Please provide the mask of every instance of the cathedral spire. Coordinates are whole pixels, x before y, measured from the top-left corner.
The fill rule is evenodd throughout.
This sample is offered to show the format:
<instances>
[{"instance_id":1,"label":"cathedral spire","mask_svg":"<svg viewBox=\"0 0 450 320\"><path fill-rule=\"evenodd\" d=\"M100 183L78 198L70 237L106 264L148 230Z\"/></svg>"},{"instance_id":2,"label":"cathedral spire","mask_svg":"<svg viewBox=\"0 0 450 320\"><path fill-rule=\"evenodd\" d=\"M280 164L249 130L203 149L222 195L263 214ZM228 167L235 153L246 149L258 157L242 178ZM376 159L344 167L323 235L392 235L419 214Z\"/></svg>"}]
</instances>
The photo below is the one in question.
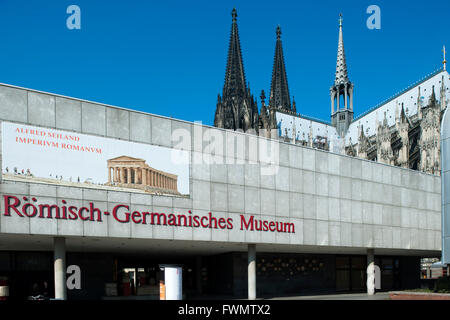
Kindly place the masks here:
<instances>
[{"instance_id":1,"label":"cathedral spire","mask_svg":"<svg viewBox=\"0 0 450 320\"><path fill-rule=\"evenodd\" d=\"M345 55L343 35L343 21L342 14L340 14L339 23L339 34L338 47L336 67L335 81L335 85L337 85L349 82L348 74Z\"/></svg>"},{"instance_id":2,"label":"cathedral spire","mask_svg":"<svg viewBox=\"0 0 450 320\"><path fill-rule=\"evenodd\" d=\"M235 8L233 8L232 13L232 23L229 46L224 86L223 91L223 95L224 99L229 96L245 96L247 92L246 82L244 69L241 49L237 23L237 12Z\"/></svg>"},{"instance_id":3,"label":"cathedral spire","mask_svg":"<svg viewBox=\"0 0 450 320\"><path fill-rule=\"evenodd\" d=\"M273 107L287 111L292 111L291 106L289 91L288 85L283 51L281 37L281 29L279 25L276 30L276 34L277 38L276 43L274 60L272 76L270 96L269 105Z\"/></svg>"},{"instance_id":4,"label":"cathedral spire","mask_svg":"<svg viewBox=\"0 0 450 320\"><path fill-rule=\"evenodd\" d=\"M353 83L349 80L344 47L343 34L343 21L342 14L339 15L339 34L336 67L335 78L334 82L330 89L331 105L331 111L332 125L336 127L339 135L344 137L353 119ZM341 96L343 96L343 106L341 103Z\"/></svg>"}]
</instances>

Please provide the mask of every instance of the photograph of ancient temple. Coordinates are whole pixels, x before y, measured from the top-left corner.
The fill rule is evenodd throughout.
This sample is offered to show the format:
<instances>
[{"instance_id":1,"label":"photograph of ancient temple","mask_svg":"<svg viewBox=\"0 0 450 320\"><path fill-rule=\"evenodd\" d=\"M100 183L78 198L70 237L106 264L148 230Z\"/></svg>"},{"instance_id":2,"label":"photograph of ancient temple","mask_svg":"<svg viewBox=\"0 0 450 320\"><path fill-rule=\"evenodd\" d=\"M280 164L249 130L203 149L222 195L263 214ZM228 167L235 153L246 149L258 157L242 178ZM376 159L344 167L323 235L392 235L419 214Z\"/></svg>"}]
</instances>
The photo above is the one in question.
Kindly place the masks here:
<instances>
[{"instance_id":1,"label":"photograph of ancient temple","mask_svg":"<svg viewBox=\"0 0 450 320\"><path fill-rule=\"evenodd\" d=\"M178 194L178 176L170 173L155 169L149 166L144 159L135 158L123 155L118 157L107 160L108 178L108 185L113 186L139 189L153 193Z\"/></svg>"}]
</instances>

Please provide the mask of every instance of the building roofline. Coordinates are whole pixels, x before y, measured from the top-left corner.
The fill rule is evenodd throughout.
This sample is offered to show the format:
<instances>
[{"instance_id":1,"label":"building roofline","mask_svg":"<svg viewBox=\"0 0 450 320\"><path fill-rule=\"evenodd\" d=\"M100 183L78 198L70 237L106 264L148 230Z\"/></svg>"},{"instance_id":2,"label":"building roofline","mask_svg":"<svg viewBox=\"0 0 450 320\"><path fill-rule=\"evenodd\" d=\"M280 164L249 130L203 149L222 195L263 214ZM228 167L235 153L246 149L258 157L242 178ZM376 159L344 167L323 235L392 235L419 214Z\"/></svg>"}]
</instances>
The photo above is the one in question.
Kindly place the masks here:
<instances>
[{"instance_id":1,"label":"building roofline","mask_svg":"<svg viewBox=\"0 0 450 320\"><path fill-rule=\"evenodd\" d=\"M396 99L400 96L402 95L413 88L416 87L421 84L430 79L436 75L446 70L443 69L445 68L439 68L426 76L410 85L398 93L387 99L379 103L373 107L366 111L361 114L352 121L353 122L359 120L368 114L379 108L384 105Z\"/></svg>"}]
</instances>

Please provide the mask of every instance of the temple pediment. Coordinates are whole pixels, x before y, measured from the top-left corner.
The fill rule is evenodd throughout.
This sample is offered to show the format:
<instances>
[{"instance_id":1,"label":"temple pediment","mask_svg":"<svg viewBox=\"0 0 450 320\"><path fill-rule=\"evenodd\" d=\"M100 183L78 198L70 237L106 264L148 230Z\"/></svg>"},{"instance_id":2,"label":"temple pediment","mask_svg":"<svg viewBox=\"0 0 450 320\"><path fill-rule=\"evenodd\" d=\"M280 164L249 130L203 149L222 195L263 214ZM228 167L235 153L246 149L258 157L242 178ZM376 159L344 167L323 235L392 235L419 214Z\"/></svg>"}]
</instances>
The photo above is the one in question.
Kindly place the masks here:
<instances>
[{"instance_id":1,"label":"temple pediment","mask_svg":"<svg viewBox=\"0 0 450 320\"><path fill-rule=\"evenodd\" d=\"M110 161L145 161L144 159L136 158L128 156L122 155L124 156L121 156L107 160Z\"/></svg>"}]
</instances>

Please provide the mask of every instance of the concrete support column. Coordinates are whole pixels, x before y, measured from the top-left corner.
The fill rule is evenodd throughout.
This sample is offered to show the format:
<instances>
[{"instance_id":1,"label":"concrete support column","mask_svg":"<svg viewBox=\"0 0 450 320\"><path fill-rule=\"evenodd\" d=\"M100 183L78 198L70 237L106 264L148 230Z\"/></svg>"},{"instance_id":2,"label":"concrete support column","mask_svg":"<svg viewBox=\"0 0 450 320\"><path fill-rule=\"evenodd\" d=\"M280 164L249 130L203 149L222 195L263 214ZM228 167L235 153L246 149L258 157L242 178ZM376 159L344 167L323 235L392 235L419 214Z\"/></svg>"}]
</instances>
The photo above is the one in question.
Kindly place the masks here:
<instances>
[{"instance_id":1,"label":"concrete support column","mask_svg":"<svg viewBox=\"0 0 450 320\"><path fill-rule=\"evenodd\" d=\"M55 299L66 300L67 298L66 275L66 258L65 237L54 237L54 279L55 295Z\"/></svg>"},{"instance_id":2,"label":"concrete support column","mask_svg":"<svg viewBox=\"0 0 450 320\"><path fill-rule=\"evenodd\" d=\"M375 293L375 264L374 253L374 249L367 249L367 284L366 282L367 288L367 294L370 295L374 295Z\"/></svg>"},{"instance_id":3,"label":"concrete support column","mask_svg":"<svg viewBox=\"0 0 450 320\"><path fill-rule=\"evenodd\" d=\"M198 294L202 294L202 277L201 279L202 271L202 258L201 256L197 256L196 259L196 289Z\"/></svg>"},{"instance_id":4,"label":"concrete support column","mask_svg":"<svg viewBox=\"0 0 450 320\"><path fill-rule=\"evenodd\" d=\"M248 299L251 300L255 300L256 298L256 245L254 244L248 244Z\"/></svg>"}]
</instances>

